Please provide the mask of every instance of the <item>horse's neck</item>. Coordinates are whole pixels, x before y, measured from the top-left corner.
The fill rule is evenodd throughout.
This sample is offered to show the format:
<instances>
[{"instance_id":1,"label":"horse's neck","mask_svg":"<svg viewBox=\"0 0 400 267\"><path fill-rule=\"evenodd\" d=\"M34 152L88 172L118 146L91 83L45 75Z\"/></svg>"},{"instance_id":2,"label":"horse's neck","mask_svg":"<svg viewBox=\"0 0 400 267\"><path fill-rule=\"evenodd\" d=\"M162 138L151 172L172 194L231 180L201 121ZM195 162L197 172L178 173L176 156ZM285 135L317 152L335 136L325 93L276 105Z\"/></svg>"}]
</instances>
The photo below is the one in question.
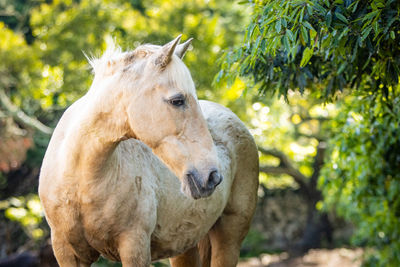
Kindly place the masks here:
<instances>
[{"instance_id":1,"label":"horse's neck","mask_svg":"<svg viewBox=\"0 0 400 267\"><path fill-rule=\"evenodd\" d=\"M115 94L107 96L98 96L96 97L89 93L79 101L76 106L73 106L71 111L68 128L65 135L64 144L65 154L68 158L68 168L73 168L74 175L77 175L86 179L95 178L105 173L111 160L113 160L113 153L119 142L125 138L126 134L126 117L122 104L123 102L121 94Z\"/></svg>"}]
</instances>

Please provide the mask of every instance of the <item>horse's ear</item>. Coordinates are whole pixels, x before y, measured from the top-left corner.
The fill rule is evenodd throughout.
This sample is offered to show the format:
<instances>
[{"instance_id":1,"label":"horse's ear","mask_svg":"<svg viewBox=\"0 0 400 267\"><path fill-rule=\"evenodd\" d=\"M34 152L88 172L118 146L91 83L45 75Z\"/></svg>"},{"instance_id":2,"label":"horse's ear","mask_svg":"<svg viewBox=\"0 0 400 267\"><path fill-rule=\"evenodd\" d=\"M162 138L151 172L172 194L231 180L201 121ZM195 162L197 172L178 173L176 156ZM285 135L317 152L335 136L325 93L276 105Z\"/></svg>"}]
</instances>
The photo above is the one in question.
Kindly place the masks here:
<instances>
[{"instance_id":1,"label":"horse's ear","mask_svg":"<svg viewBox=\"0 0 400 267\"><path fill-rule=\"evenodd\" d=\"M162 69L164 69L169 63L181 38L182 35L180 34L179 36L172 41L166 44L161 48L161 52L158 56L155 61L156 62L154 63Z\"/></svg>"},{"instance_id":2,"label":"horse's ear","mask_svg":"<svg viewBox=\"0 0 400 267\"><path fill-rule=\"evenodd\" d=\"M189 39L185 42L183 44L179 44L176 49L175 52L175 53L178 57L182 59L184 56L191 43L193 39L194 38L191 38Z\"/></svg>"}]
</instances>

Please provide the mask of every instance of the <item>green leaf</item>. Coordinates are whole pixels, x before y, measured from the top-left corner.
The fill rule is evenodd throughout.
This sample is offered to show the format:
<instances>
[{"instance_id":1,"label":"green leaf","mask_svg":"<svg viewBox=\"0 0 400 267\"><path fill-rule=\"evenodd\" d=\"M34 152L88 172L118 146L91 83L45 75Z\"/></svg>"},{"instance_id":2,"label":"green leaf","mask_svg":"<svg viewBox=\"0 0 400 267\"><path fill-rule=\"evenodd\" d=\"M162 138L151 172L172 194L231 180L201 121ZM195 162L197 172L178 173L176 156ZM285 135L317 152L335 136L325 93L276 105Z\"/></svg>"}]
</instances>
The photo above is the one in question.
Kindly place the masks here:
<instances>
[{"instance_id":1,"label":"green leaf","mask_svg":"<svg viewBox=\"0 0 400 267\"><path fill-rule=\"evenodd\" d=\"M301 60L300 67L304 67L308 63L311 58L313 54L313 49L310 49L309 47L305 47L307 48L303 51L303 55Z\"/></svg>"},{"instance_id":2,"label":"green leaf","mask_svg":"<svg viewBox=\"0 0 400 267\"><path fill-rule=\"evenodd\" d=\"M284 45L285 49L289 54L290 51L290 47L289 43L288 38L285 34L282 38L282 41Z\"/></svg>"},{"instance_id":3,"label":"green leaf","mask_svg":"<svg viewBox=\"0 0 400 267\"><path fill-rule=\"evenodd\" d=\"M303 7L300 13L300 17L299 22L302 22L303 20L304 15L305 7Z\"/></svg>"},{"instance_id":4,"label":"green leaf","mask_svg":"<svg viewBox=\"0 0 400 267\"><path fill-rule=\"evenodd\" d=\"M297 50L297 45L294 45L291 47L290 54L292 57L292 59L294 59L296 55L298 48Z\"/></svg>"},{"instance_id":5,"label":"green leaf","mask_svg":"<svg viewBox=\"0 0 400 267\"><path fill-rule=\"evenodd\" d=\"M326 10L326 9L316 2L314 2L313 5L314 9L315 9L321 13L321 14L325 14Z\"/></svg>"},{"instance_id":6,"label":"green leaf","mask_svg":"<svg viewBox=\"0 0 400 267\"><path fill-rule=\"evenodd\" d=\"M394 22L399 19L395 16L394 18L393 16L392 20L391 18L385 28L384 33L387 33L388 30L393 23Z\"/></svg>"},{"instance_id":7,"label":"green leaf","mask_svg":"<svg viewBox=\"0 0 400 267\"><path fill-rule=\"evenodd\" d=\"M301 35L303 39L306 44L308 43L308 33L305 27L301 27Z\"/></svg>"},{"instance_id":8,"label":"green leaf","mask_svg":"<svg viewBox=\"0 0 400 267\"><path fill-rule=\"evenodd\" d=\"M310 35L310 39L313 40L315 40L313 39L317 36L317 32L313 30L309 30Z\"/></svg>"},{"instance_id":9,"label":"green leaf","mask_svg":"<svg viewBox=\"0 0 400 267\"><path fill-rule=\"evenodd\" d=\"M364 41L368 36L372 29L372 26L370 26L365 29L364 30L362 33L361 40Z\"/></svg>"},{"instance_id":10,"label":"green leaf","mask_svg":"<svg viewBox=\"0 0 400 267\"><path fill-rule=\"evenodd\" d=\"M394 31L390 31L390 35L393 40L395 39L395 35Z\"/></svg>"},{"instance_id":11,"label":"green leaf","mask_svg":"<svg viewBox=\"0 0 400 267\"><path fill-rule=\"evenodd\" d=\"M253 28L252 34L251 32L251 36L250 38L254 40L254 38L259 36L260 32L260 30L258 24Z\"/></svg>"},{"instance_id":12,"label":"green leaf","mask_svg":"<svg viewBox=\"0 0 400 267\"><path fill-rule=\"evenodd\" d=\"M347 24L349 23L349 22L346 17L341 14L342 13L336 12L335 13L336 17L342 21L343 22Z\"/></svg>"},{"instance_id":13,"label":"green leaf","mask_svg":"<svg viewBox=\"0 0 400 267\"><path fill-rule=\"evenodd\" d=\"M326 23L327 27L330 27L332 20L332 14L330 10L326 15Z\"/></svg>"},{"instance_id":14,"label":"green leaf","mask_svg":"<svg viewBox=\"0 0 400 267\"><path fill-rule=\"evenodd\" d=\"M245 36L246 36L246 40L252 39L251 38L251 37L253 34L254 29L256 26L257 25L253 22L251 22L249 26L247 28Z\"/></svg>"},{"instance_id":15,"label":"green leaf","mask_svg":"<svg viewBox=\"0 0 400 267\"><path fill-rule=\"evenodd\" d=\"M380 11L378 10L371 12L366 15L361 19L364 21L370 19L376 16Z\"/></svg>"},{"instance_id":16,"label":"green leaf","mask_svg":"<svg viewBox=\"0 0 400 267\"><path fill-rule=\"evenodd\" d=\"M286 28L287 26L287 20L284 18L282 18L281 21L283 27Z\"/></svg>"},{"instance_id":17,"label":"green leaf","mask_svg":"<svg viewBox=\"0 0 400 267\"><path fill-rule=\"evenodd\" d=\"M379 25L378 26L378 21L375 21L373 24L374 29L376 37L380 32Z\"/></svg>"},{"instance_id":18,"label":"green leaf","mask_svg":"<svg viewBox=\"0 0 400 267\"><path fill-rule=\"evenodd\" d=\"M293 42L294 41L294 37L292 31L289 29L286 30L286 35L289 39L289 40Z\"/></svg>"},{"instance_id":19,"label":"green leaf","mask_svg":"<svg viewBox=\"0 0 400 267\"><path fill-rule=\"evenodd\" d=\"M358 1L354 1L351 5L349 5L347 9L350 10L348 9L352 9L352 13L354 13L357 7L359 2Z\"/></svg>"},{"instance_id":20,"label":"green leaf","mask_svg":"<svg viewBox=\"0 0 400 267\"><path fill-rule=\"evenodd\" d=\"M337 74L341 74L343 72L347 65L347 62L343 62L338 69L338 70Z\"/></svg>"},{"instance_id":21,"label":"green leaf","mask_svg":"<svg viewBox=\"0 0 400 267\"><path fill-rule=\"evenodd\" d=\"M316 31L308 21L304 21L306 22L303 22L303 25L309 29L315 31Z\"/></svg>"},{"instance_id":22,"label":"green leaf","mask_svg":"<svg viewBox=\"0 0 400 267\"><path fill-rule=\"evenodd\" d=\"M344 29L340 35L339 34L338 40L341 40L344 36L348 35L346 34L350 31L350 27L349 29L348 27Z\"/></svg>"},{"instance_id":23,"label":"green leaf","mask_svg":"<svg viewBox=\"0 0 400 267\"><path fill-rule=\"evenodd\" d=\"M277 20L276 24L275 25L275 29L277 33L280 33L281 29L281 20Z\"/></svg>"}]
</instances>

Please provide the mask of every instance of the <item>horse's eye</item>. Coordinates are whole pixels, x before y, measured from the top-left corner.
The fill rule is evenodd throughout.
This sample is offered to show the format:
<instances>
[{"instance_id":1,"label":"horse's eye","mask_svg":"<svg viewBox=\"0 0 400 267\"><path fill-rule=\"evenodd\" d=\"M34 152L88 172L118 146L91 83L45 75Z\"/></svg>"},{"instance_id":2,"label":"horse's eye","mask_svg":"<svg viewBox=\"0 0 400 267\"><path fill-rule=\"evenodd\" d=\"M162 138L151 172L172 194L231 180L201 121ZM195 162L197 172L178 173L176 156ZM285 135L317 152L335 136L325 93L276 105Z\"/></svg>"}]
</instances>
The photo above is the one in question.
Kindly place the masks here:
<instances>
[{"instance_id":1,"label":"horse's eye","mask_svg":"<svg viewBox=\"0 0 400 267\"><path fill-rule=\"evenodd\" d=\"M170 100L169 101L170 104L177 107L183 106L185 103L185 101L183 97L178 97L180 98L174 98Z\"/></svg>"}]
</instances>

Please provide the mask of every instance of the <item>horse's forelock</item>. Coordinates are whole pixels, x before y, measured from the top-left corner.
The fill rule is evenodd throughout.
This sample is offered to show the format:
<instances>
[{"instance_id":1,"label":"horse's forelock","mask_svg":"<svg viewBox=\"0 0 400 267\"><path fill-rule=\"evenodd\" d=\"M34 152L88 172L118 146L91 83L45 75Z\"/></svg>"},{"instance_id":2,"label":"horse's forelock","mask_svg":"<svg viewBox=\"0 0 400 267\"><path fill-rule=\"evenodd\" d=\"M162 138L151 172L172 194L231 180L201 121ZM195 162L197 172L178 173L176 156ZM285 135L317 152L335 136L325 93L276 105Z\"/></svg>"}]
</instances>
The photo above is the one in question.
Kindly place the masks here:
<instances>
[{"instance_id":1,"label":"horse's forelock","mask_svg":"<svg viewBox=\"0 0 400 267\"><path fill-rule=\"evenodd\" d=\"M195 87L189 70L188 69L184 63L175 55L172 61L169 65L164 71L167 72L167 76L169 81L175 86L176 86L181 90L196 97Z\"/></svg>"},{"instance_id":2,"label":"horse's forelock","mask_svg":"<svg viewBox=\"0 0 400 267\"><path fill-rule=\"evenodd\" d=\"M179 88L184 91L195 96L196 98L196 94L192 78L190 72L177 55L173 55L173 60L169 63L167 68L160 70L168 75L167 76L168 82ZM160 52L161 46L150 44L145 44L135 48L134 52L138 54L144 54L140 57L144 57ZM153 68L158 68L155 63Z\"/></svg>"},{"instance_id":3,"label":"horse's forelock","mask_svg":"<svg viewBox=\"0 0 400 267\"><path fill-rule=\"evenodd\" d=\"M160 46L149 44L145 44L138 47L133 51L126 52L122 52L122 50L119 46L115 44L115 40L111 39L112 40L107 42L107 47L105 51L101 57L96 57L92 55L88 55L84 52L83 52L89 63L95 75L106 75L110 73L114 73L121 65L127 65L132 64L135 58L143 58L150 54L152 54L158 50Z\"/></svg>"}]
</instances>

